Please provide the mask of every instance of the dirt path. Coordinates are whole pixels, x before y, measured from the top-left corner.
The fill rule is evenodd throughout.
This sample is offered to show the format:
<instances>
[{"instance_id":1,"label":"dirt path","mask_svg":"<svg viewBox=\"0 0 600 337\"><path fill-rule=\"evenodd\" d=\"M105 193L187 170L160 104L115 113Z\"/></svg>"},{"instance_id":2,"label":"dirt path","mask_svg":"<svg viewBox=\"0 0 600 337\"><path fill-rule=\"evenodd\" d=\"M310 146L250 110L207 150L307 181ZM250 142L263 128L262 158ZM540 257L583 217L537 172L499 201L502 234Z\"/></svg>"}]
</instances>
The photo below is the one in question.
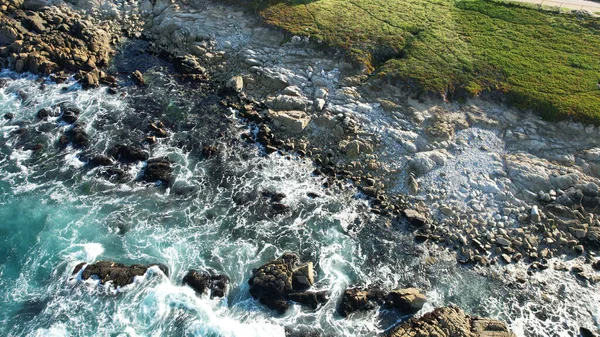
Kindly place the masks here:
<instances>
[{"instance_id":1,"label":"dirt path","mask_svg":"<svg viewBox=\"0 0 600 337\"><path fill-rule=\"evenodd\" d=\"M588 11L592 13L600 13L600 3L591 1L583 0L508 0L510 1L519 2L523 2L541 5L546 6L565 8L576 10L584 10Z\"/></svg>"}]
</instances>

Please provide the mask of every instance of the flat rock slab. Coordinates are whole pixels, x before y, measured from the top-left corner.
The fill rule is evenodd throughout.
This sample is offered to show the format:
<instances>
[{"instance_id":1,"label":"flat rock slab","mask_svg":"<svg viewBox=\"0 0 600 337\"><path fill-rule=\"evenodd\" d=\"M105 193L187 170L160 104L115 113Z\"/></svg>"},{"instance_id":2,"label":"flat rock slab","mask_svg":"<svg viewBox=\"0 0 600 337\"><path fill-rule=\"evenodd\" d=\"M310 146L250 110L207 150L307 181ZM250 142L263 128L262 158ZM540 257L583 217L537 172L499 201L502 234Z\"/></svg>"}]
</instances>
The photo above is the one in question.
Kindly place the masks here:
<instances>
[{"instance_id":1,"label":"flat rock slab","mask_svg":"<svg viewBox=\"0 0 600 337\"><path fill-rule=\"evenodd\" d=\"M128 266L124 264L107 261L101 261L91 264L83 262L77 265L73 270L73 274L78 274L84 267L81 277L84 281L93 276L97 277L103 285L110 282L116 287L121 287L133 283L135 276L143 276L151 266L156 266L168 276L169 272L168 267L162 264L155 264L145 265L135 264Z\"/></svg>"}]
</instances>

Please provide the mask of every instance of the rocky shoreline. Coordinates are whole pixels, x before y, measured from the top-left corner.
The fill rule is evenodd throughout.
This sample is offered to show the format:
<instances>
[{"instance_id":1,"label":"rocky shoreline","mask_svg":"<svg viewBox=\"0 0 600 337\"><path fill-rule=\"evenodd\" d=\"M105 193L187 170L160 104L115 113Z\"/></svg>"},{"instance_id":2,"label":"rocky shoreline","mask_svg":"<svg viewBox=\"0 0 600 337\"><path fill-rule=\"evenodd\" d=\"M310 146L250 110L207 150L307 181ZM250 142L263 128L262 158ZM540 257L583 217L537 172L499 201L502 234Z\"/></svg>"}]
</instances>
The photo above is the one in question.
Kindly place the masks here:
<instances>
[{"instance_id":1,"label":"rocky shoreline","mask_svg":"<svg viewBox=\"0 0 600 337\"><path fill-rule=\"evenodd\" d=\"M397 289L386 292L380 289L348 288L338 301L338 314L345 318L355 312L373 310L379 307L398 311L411 319L405 319L381 336L390 337L410 336L465 337L514 337L504 322L466 315L461 309L453 306L439 308L420 317L412 317L423 308L426 298L417 288ZM308 290L319 281L315 280L311 262L300 264L298 255L287 253L253 270L253 275L248 279L250 295L264 305L282 315L289 308L289 300L314 309L331 299L326 291L314 291ZM120 290L136 282L136 277L144 277L150 268L157 267L164 275L169 276L168 267L162 264L136 265L127 266L122 264L106 261L100 261L93 264L81 263L74 268L72 275L74 279L83 281L95 278L102 285L111 285ZM183 279L182 284L190 286L200 296L204 296L208 291L210 298L221 298L227 295L229 284L229 278L214 271L204 272L190 270ZM289 330L286 336L313 336L313 333L293 332Z\"/></svg>"},{"instance_id":2,"label":"rocky shoreline","mask_svg":"<svg viewBox=\"0 0 600 337\"><path fill-rule=\"evenodd\" d=\"M600 248L600 135L598 127L565 123L549 123L527 113L519 113L483 102L460 106L417 100L389 83L377 82L346 63L340 54L318 51L302 37L293 37L282 45L283 36L259 25L256 18L210 1L145 1L126 3L77 1L75 5L47 5L45 1L0 1L0 62L9 69L48 76L59 82L74 74L84 88L105 85L115 94L119 93L118 75L105 72L123 37L140 37L149 43L148 51L168 58L181 79L213 87L225 98L220 103L248 122L249 128L242 138L249 143L259 143L267 154L295 155L313 160L316 167L314 174L328 177L324 187L359 188L359 197L369 199L373 213L389 217L389 228L413 231L415 240L455 251L460 263L484 266L527 262L531 274L550 268L570 271L585 283L599 283L597 252ZM147 162L141 181L169 184L173 168L167 158L151 158L133 138L131 144L117 144L106 153L91 155L87 161L89 166L105 166L108 178L118 181L124 172L112 167L115 162L128 163ZM38 113L42 119L55 113L72 126L58 142L84 148L91 140L77 122L77 107L57 106L55 110ZM276 299L265 299L260 289L252 295L266 305L283 309L285 300L305 301L313 307L326 300L325 294L287 291L285 285ZM439 316L449 316L465 325L480 326L458 309L443 309L410 324L427 327ZM215 292L224 291L226 281L192 273L187 282ZM152 144L172 131L159 121L149 124L145 144ZM294 274L298 266L284 261L274 270ZM404 325L390 336L424 334ZM133 83L144 86L144 73L137 71L130 74ZM573 257L569 263L550 264L551 257ZM219 150L206 145L201 154L209 158ZM286 212L286 204L274 200L277 211ZM527 275L519 275L519 283L525 283ZM259 270L274 269L265 264ZM207 26L206 21L223 25Z\"/></svg>"}]
</instances>

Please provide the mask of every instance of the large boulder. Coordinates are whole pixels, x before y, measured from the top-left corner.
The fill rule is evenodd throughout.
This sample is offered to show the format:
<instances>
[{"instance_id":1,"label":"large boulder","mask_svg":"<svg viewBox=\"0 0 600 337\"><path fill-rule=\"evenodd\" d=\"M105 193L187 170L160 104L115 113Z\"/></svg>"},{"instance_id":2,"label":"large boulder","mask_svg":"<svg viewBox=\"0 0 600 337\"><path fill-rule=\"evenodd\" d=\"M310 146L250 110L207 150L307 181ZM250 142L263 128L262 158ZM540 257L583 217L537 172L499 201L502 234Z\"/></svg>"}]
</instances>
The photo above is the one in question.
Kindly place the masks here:
<instances>
[{"instance_id":1,"label":"large boulder","mask_svg":"<svg viewBox=\"0 0 600 337\"><path fill-rule=\"evenodd\" d=\"M168 276L168 267L163 264L156 264L144 265L134 264L130 266L118 263L107 261L100 261L92 264L88 264L84 262L77 265L74 269L73 274L77 274L81 271L81 279L86 280L93 276L98 278L102 284L110 283L116 287L121 287L133 283L135 276L143 276L151 266L157 266L162 272Z\"/></svg>"},{"instance_id":2,"label":"large boulder","mask_svg":"<svg viewBox=\"0 0 600 337\"><path fill-rule=\"evenodd\" d=\"M307 304L311 306L316 302L320 303L327 300L326 295L314 293L314 296L309 293L300 294L314 284L314 278L313 274L312 263L300 265L298 255L287 253L278 258L254 270L252 276L249 280L250 292L253 298L257 299L264 305L281 313L285 312L289 306L288 300L293 300L302 304Z\"/></svg>"},{"instance_id":3,"label":"large boulder","mask_svg":"<svg viewBox=\"0 0 600 337\"><path fill-rule=\"evenodd\" d=\"M421 310L426 302L426 296L419 291L418 289L414 288L409 288L405 289L400 289L389 292L386 298L386 304L402 313L407 314L413 314Z\"/></svg>"},{"instance_id":4,"label":"large boulder","mask_svg":"<svg viewBox=\"0 0 600 337\"><path fill-rule=\"evenodd\" d=\"M276 127L284 130L292 134L298 134L302 133L309 123L311 119L305 112L301 111L278 111L268 110L267 115L273 122Z\"/></svg>"},{"instance_id":5,"label":"large boulder","mask_svg":"<svg viewBox=\"0 0 600 337\"><path fill-rule=\"evenodd\" d=\"M210 291L210 298L219 297L224 297L228 291L230 280L228 276L212 272L201 272L194 270L190 270L184 277L182 283L189 286L199 294L203 294Z\"/></svg>"},{"instance_id":6,"label":"large boulder","mask_svg":"<svg viewBox=\"0 0 600 337\"><path fill-rule=\"evenodd\" d=\"M467 315L460 309L455 306L436 308L433 312L426 314L419 318L413 318L392 329L386 336L389 337L404 337L408 336L413 337L516 337L516 335L509 330L506 324L500 321L475 317Z\"/></svg>"}]
</instances>

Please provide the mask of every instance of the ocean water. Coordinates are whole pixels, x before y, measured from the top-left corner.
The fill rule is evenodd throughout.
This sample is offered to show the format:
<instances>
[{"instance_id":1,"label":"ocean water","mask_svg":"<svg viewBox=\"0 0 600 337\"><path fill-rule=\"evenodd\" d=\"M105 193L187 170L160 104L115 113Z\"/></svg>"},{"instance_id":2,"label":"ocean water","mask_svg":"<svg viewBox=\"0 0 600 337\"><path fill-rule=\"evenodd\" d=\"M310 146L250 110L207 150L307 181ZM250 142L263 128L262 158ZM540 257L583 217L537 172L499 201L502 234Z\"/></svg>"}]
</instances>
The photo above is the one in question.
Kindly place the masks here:
<instances>
[{"instance_id":1,"label":"ocean water","mask_svg":"<svg viewBox=\"0 0 600 337\"><path fill-rule=\"evenodd\" d=\"M323 177L314 176L312 163L292 156L266 155L258 145L244 143L239 135L252 129L236 118L235 111L220 107L218 94L178 82L159 66L148 71L148 88L125 87L122 95L108 95L105 87L84 91L72 80L60 85L33 76L2 72L0 76L9 82L0 91L0 117L9 112L15 115L12 121L0 119L0 336L285 336L285 328L316 330L326 336L376 336L404 318L386 311L365 313L345 319L334 314L339 295L349 285L377 285L387 289L410 286L420 287L430 298L423 311L454 303L471 313L505 319L520 336L574 336L579 326L598 327L599 287L578 283L569 275L551 271L535 276L530 286L520 289L505 285L500 269L495 276L481 276L476 271L456 265L453 255L443 249L414 244L402 224L370 214L367 201L353 189L323 189ZM254 268L288 251L298 253L304 261L314 261L317 274L315 290L329 290L331 300L314 311L294 304L286 314L279 316L250 298L247 282ZM145 137L147 124L157 120L166 121L171 135L148 149L152 158L166 156L174 163L174 181L168 186L139 182L144 163L120 167L129 175L120 182L110 182L101 175L101 168L89 169L83 159L88 152L104 153L114 144L128 140L138 143ZM169 267L170 277L154 267L125 290L101 286L94 281L81 281L72 277L73 267L82 261L92 263L101 259L124 263L164 263ZM81 121L90 137L90 149L58 148L58 138L71 127L55 117L42 122L35 117L38 109L69 101L82 109ZM184 274L191 269L213 269L231 277L231 290L224 299L209 299L180 284ZM285 193L289 211L279 215L261 194L265 191ZM202 158L201 149L205 144L216 144L220 153L211 159ZM31 151L32 144L42 144L42 150Z\"/></svg>"}]
</instances>

